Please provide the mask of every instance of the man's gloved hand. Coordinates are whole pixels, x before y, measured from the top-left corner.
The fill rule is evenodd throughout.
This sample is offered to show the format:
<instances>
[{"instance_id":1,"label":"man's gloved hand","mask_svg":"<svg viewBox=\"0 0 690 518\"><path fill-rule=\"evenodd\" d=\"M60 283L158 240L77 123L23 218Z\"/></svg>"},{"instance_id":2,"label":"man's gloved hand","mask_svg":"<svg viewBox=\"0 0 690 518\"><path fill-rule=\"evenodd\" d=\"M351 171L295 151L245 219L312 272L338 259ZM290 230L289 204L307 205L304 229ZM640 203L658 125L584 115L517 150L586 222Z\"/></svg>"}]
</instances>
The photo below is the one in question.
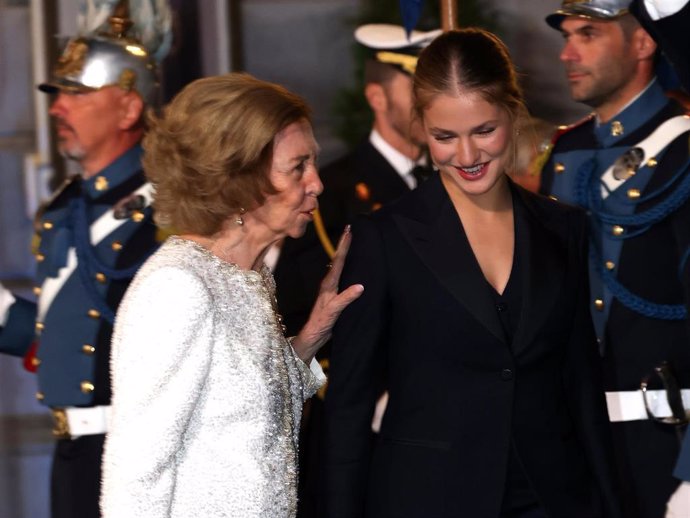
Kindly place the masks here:
<instances>
[{"instance_id":1,"label":"man's gloved hand","mask_svg":"<svg viewBox=\"0 0 690 518\"><path fill-rule=\"evenodd\" d=\"M0 282L0 327L2 327L6 324L7 318L9 311L10 306L15 302L15 299L11 292Z\"/></svg>"}]
</instances>

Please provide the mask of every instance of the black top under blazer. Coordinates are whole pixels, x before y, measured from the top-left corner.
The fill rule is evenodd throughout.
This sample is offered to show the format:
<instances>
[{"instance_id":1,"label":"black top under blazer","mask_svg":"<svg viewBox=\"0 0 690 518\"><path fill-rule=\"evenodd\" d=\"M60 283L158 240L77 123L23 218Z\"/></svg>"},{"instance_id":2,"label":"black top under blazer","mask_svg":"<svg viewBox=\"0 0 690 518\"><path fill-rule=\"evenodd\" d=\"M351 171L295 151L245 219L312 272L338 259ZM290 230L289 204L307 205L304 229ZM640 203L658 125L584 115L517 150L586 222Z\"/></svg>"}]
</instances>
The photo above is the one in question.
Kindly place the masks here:
<instances>
[{"instance_id":1,"label":"black top under blazer","mask_svg":"<svg viewBox=\"0 0 690 518\"><path fill-rule=\"evenodd\" d=\"M498 518L512 441L537 498L549 518L618 518L609 429L596 344L588 308L585 214L512 185L520 286L522 311L512 344L507 343L492 295L470 247L457 213L437 174L418 189L372 215L359 218L353 227L353 240L340 285L364 284L364 294L343 312L334 330L329 383L320 504L322 517ZM371 439L370 426L381 375L385 375L390 398L378 439Z\"/></svg>"}]
</instances>

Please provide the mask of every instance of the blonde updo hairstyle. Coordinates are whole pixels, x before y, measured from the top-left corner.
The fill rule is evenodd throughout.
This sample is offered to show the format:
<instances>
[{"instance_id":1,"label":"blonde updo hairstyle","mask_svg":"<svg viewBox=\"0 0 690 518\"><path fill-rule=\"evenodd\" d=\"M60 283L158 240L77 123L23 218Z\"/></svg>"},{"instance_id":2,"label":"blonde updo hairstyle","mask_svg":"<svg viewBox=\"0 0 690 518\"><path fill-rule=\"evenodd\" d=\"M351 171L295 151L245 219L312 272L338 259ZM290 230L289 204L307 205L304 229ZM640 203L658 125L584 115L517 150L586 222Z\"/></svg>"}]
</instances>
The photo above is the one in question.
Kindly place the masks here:
<instances>
[{"instance_id":1,"label":"blonde updo hairstyle","mask_svg":"<svg viewBox=\"0 0 690 518\"><path fill-rule=\"evenodd\" d=\"M143 141L144 152L143 165L145 173L155 188L154 201L156 223L179 233L191 233L208 236L218 232L226 220L243 209L250 210L264 203L266 196L277 192L269 179L275 136L292 123L304 120L311 122L310 109L303 99L278 85L260 80L242 72L200 79L186 86L165 109L161 117L151 116L150 127Z\"/></svg>"},{"instance_id":2,"label":"blonde updo hairstyle","mask_svg":"<svg viewBox=\"0 0 690 518\"><path fill-rule=\"evenodd\" d=\"M415 116L422 122L424 111L438 95L458 96L464 93L477 92L488 102L501 107L506 110L515 129L519 128L521 121L527 113L522 92L518 82L515 69L506 46L497 36L481 28L464 28L443 33L431 42L421 53L417 64L413 85L413 101Z\"/></svg>"}]
</instances>

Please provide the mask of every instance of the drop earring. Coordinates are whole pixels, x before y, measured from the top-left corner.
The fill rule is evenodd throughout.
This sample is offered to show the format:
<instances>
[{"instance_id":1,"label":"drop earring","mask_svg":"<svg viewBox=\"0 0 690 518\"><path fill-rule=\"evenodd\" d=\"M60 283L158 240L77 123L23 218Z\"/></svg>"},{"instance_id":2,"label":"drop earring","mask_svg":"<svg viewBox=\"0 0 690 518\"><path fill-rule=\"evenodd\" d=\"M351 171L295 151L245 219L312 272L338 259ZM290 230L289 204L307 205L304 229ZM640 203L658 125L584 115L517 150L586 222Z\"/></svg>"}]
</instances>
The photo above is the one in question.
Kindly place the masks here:
<instances>
[{"instance_id":1,"label":"drop earring","mask_svg":"<svg viewBox=\"0 0 690 518\"><path fill-rule=\"evenodd\" d=\"M246 209L242 208L240 208L239 211L239 215L236 217L235 222L238 226L240 226L244 225L244 221L242 217L246 212Z\"/></svg>"}]
</instances>

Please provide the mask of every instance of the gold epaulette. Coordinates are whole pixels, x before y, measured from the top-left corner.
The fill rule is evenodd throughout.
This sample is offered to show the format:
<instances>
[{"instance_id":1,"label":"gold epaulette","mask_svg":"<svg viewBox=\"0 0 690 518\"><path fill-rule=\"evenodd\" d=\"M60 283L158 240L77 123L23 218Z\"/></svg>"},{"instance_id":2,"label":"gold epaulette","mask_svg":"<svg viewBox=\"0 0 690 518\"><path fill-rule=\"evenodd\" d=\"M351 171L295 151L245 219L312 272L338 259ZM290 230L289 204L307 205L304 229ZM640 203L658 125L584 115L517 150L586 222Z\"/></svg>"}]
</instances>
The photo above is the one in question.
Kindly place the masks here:
<instances>
[{"instance_id":1,"label":"gold epaulette","mask_svg":"<svg viewBox=\"0 0 690 518\"><path fill-rule=\"evenodd\" d=\"M537 156L533 160L533 164L532 166L534 171L541 171L548 161L557 142L562 136L591 120L594 116L594 114L590 114L572 124L558 126L549 141L542 145L542 148Z\"/></svg>"},{"instance_id":2,"label":"gold epaulette","mask_svg":"<svg viewBox=\"0 0 690 518\"><path fill-rule=\"evenodd\" d=\"M42 221L43 215L57 200L64 192L80 175L73 175L65 180L52 194L48 199L40 204L34 216L33 224L34 226L34 231L40 235L42 228Z\"/></svg>"}]
</instances>

